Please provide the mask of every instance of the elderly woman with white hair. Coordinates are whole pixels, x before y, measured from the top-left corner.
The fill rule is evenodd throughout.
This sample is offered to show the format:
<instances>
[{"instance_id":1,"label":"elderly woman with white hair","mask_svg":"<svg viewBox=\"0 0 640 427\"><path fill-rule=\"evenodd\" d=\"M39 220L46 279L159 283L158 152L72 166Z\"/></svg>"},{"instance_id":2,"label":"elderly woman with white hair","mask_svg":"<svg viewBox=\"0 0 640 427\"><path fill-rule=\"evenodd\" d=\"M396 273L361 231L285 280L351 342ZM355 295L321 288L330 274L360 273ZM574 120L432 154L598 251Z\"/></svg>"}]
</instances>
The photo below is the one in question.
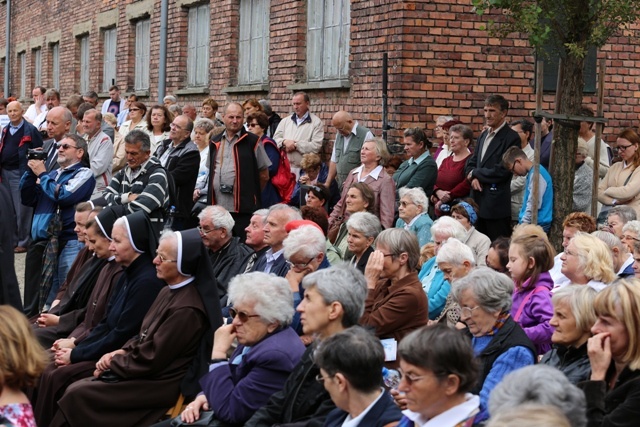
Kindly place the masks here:
<instances>
[{"instance_id":1,"label":"elderly woman with white hair","mask_svg":"<svg viewBox=\"0 0 640 427\"><path fill-rule=\"evenodd\" d=\"M616 279L616 276L613 270L613 260L609 249L606 244L596 237L582 232L577 232L570 241L560 258L562 262L561 272L569 279L572 284L587 285L599 292Z\"/></svg>"},{"instance_id":2,"label":"elderly woman with white hair","mask_svg":"<svg viewBox=\"0 0 640 427\"><path fill-rule=\"evenodd\" d=\"M479 381L471 392L480 396L480 414L476 417L475 423L483 421L488 417L488 401L491 393L497 384L501 382L505 375L522 367L534 364L536 352L535 347L522 329L513 319L510 314L514 284L510 278L487 267L477 267L466 276L456 281L456 285L453 290L455 300L460 306L461 320L467 327L472 337L471 342L481 370Z\"/></svg>"},{"instance_id":3,"label":"elderly woman with white hair","mask_svg":"<svg viewBox=\"0 0 640 427\"><path fill-rule=\"evenodd\" d=\"M543 365L537 365L525 367L510 373L504 377L503 381L494 388L489 401L489 413L494 414L500 414L504 409L516 407L523 404L538 404L556 407L566 416L570 423L571 427L583 427L587 426L586 407L586 401L584 393L555 368Z\"/></svg>"},{"instance_id":4,"label":"elderly woman with white hair","mask_svg":"<svg viewBox=\"0 0 640 427\"><path fill-rule=\"evenodd\" d=\"M553 315L549 322L554 329L552 337L553 349L544 355L540 363L557 368L567 377L573 385L589 379L591 371L587 350L587 342L591 335L591 328L597 319L594 307L594 301L597 292L592 288L587 286L571 285L559 289L552 295Z\"/></svg>"},{"instance_id":5,"label":"elderly woman with white hair","mask_svg":"<svg viewBox=\"0 0 640 427\"><path fill-rule=\"evenodd\" d=\"M242 424L250 418L254 412L264 405L272 394L281 390L290 373L300 360L305 349L297 334L290 326L294 313L292 295L285 279L260 272L254 272L234 277L229 286L229 300L234 306L229 310L234 321L230 324L221 326L215 333L210 370L200 381L203 391L180 415L183 422L189 423L212 414L200 411L212 411L214 419L231 424ZM227 355L232 347L235 338L239 344L229 359Z\"/></svg>"},{"instance_id":6,"label":"elderly woman with white hair","mask_svg":"<svg viewBox=\"0 0 640 427\"><path fill-rule=\"evenodd\" d=\"M634 244L640 241L640 221L636 220L633 220L626 223L622 228L622 236L621 238L622 242L626 244L629 249L629 252L632 253Z\"/></svg>"},{"instance_id":7,"label":"elderly woman with white hair","mask_svg":"<svg viewBox=\"0 0 640 427\"><path fill-rule=\"evenodd\" d=\"M475 266L474 254L470 248L459 240L455 238L450 238L441 246L436 256L436 261L439 269L443 274L445 279L451 284L456 280L466 276ZM429 324L445 322L450 326L456 326L460 318L460 308L450 292L446 299L444 307L439 316L434 319L429 321Z\"/></svg>"},{"instance_id":8,"label":"elderly woman with white hair","mask_svg":"<svg viewBox=\"0 0 640 427\"><path fill-rule=\"evenodd\" d=\"M311 221L303 220L299 220L287 225L289 232L288 236L284 239L283 244L284 256L289 267L289 269L285 277L289 284L291 292L293 293L293 307L296 307L302 299L304 294L301 284L303 278L319 269L327 268L330 266L326 258L326 240L324 234L318 225ZM301 334L302 330L299 319L299 314L296 313L292 323L292 328Z\"/></svg>"},{"instance_id":9,"label":"elderly woman with white hair","mask_svg":"<svg viewBox=\"0 0 640 427\"><path fill-rule=\"evenodd\" d=\"M347 222L348 235L347 240L349 252L353 254L350 263L363 273L364 273L369 257L374 250L372 244L381 231L381 225L379 219L374 215L368 212L357 212L352 215Z\"/></svg>"},{"instance_id":10,"label":"elderly woman with white hair","mask_svg":"<svg viewBox=\"0 0 640 427\"><path fill-rule=\"evenodd\" d=\"M436 257L433 257L423 264L418 276L420 281L429 301L429 320L435 320L440 315L445 305L445 301L451 289L450 283L445 278L443 273L438 267ZM436 244L435 251L437 255L441 245L450 238L455 238L461 241L465 238L465 229L459 222L450 217L444 216L434 222L433 226L431 227L432 241Z\"/></svg>"},{"instance_id":11,"label":"elderly woman with white hair","mask_svg":"<svg viewBox=\"0 0 640 427\"><path fill-rule=\"evenodd\" d=\"M396 223L396 228L402 228L416 234L420 248L431 241L431 227L433 222L427 212L429 207L428 199L423 189L419 187L409 188L404 187L398 190L400 198L398 208L399 218Z\"/></svg>"}]
</instances>

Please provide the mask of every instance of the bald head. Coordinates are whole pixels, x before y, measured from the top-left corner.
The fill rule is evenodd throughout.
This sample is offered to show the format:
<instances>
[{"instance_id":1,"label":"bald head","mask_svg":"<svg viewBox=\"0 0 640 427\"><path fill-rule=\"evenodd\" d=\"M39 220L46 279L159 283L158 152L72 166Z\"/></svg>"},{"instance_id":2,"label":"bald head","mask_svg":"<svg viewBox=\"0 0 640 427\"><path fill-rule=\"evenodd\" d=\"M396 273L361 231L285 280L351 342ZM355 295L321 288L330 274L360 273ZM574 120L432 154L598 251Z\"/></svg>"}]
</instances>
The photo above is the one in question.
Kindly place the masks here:
<instances>
[{"instance_id":1,"label":"bald head","mask_svg":"<svg viewBox=\"0 0 640 427\"><path fill-rule=\"evenodd\" d=\"M352 117L348 112L342 110L335 113L332 119L332 126L336 128L339 133L344 136L348 136L352 130L354 125L354 121Z\"/></svg>"},{"instance_id":2,"label":"bald head","mask_svg":"<svg viewBox=\"0 0 640 427\"><path fill-rule=\"evenodd\" d=\"M47 132L49 137L54 139L57 141L61 141L64 135L70 131L70 129L73 117L71 113L67 108L60 106L52 108L46 115L47 127Z\"/></svg>"},{"instance_id":3,"label":"bald head","mask_svg":"<svg viewBox=\"0 0 640 427\"><path fill-rule=\"evenodd\" d=\"M23 109L21 104L17 101L13 101L8 104L7 109L7 114L11 122L14 126L18 125L22 120L23 113Z\"/></svg>"}]
</instances>

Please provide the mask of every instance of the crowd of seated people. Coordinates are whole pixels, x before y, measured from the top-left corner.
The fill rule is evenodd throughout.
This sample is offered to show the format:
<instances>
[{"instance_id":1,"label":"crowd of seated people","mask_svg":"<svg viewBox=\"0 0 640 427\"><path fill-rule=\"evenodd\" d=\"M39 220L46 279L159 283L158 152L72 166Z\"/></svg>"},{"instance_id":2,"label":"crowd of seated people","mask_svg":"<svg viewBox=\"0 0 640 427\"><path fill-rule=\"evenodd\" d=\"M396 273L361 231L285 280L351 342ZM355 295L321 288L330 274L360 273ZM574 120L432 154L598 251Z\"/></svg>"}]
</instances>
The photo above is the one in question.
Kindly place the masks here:
<instances>
[{"instance_id":1,"label":"crowd of seated people","mask_svg":"<svg viewBox=\"0 0 640 427\"><path fill-rule=\"evenodd\" d=\"M36 351L20 382L5 373L11 370L0 350L0 424L25 417L27 426L198 425L223 426L450 426L540 424L583 426L634 425L637 415L637 378L640 373L640 226L636 215L638 192L633 189L640 139L632 129L618 135L621 162L604 171L598 195L604 207L599 218L573 211L563 221L563 252L555 254L547 228L531 223L533 176L528 160L513 152L528 152L524 121L507 123L508 101L496 94L485 100L486 129L475 139L471 128L450 117L438 118L438 148L420 127L405 129L402 142L404 153L391 157L386 143L342 110L333 118L337 144L328 163L323 163L317 122L307 93L295 93L292 99L293 114L278 122L268 102L255 99L225 105L218 120L213 99L202 103L202 117L191 119L192 105L184 105L185 114L174 115L175 106L147 105L132 97L108 118L117 129L111 143L109 182L92 170L97 131L88 141L55 130L56 110L50 110L52 147L44 160L28 160L23 194L35 207L39 244L26 248L29 261L24 306L32 324L20 339ZM53 159L66 172L70 149L77 151L77 173L88 182L80 194L72 182L60 181L60 193L52 190L61 171L43 169ZM103 118L91 102L79 110L88 120L71 116L80 135ZM519 218L512 218L512 176L522 175ZM180 415L168 420L165 413L179 402ZM547 198L540 197L539 212L552 210ZM24 315L9 311L18 326ZM57 265L68 264L62 277ZM120 102L114 94L109 109ZM74 257L63 250L76 247Z\"/></svg>"}]
</instances>

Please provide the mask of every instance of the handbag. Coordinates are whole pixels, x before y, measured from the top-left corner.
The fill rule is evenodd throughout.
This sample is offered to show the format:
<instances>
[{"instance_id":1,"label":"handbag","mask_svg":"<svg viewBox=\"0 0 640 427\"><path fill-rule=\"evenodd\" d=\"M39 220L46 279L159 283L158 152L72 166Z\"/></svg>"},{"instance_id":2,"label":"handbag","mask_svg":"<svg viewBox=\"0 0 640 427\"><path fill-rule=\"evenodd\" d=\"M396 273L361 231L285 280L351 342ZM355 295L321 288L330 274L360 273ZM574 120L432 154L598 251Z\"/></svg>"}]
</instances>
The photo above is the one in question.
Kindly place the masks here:
<instances>
[{"instance_id":1,"label":"handbag","mask_svg":"<svg viewBox=\"0 0 640 427\"><path fill-rule=\"evenodd\" d=\"M199 419L191 423L187 423L181 420L181 414L171 420L171 427L194 426L222 427L228 426L224 423L215 418L212 410L208 411L201 411Z\"/></svg>"}]
</instances>

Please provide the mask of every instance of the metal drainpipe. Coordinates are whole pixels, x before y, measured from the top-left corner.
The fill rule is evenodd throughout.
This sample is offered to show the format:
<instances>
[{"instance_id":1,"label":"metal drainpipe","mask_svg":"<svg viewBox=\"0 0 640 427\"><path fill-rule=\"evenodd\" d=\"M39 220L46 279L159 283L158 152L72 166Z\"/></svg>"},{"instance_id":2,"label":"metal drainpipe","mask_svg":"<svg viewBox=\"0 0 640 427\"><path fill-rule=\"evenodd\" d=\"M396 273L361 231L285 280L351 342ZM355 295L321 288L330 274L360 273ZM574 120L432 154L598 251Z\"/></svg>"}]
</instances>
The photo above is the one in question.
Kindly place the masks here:
<instances>
[{"instance_id":1,"label":"metal drainpipe","mask_svg":"<svg viewBox=\"0 0 640 427\"><path fill-rule=\"evenodd\" d=\"M11 63L10 59L11 55L10 33L11 23L11 0L6 0L6 38L5 61L4 86L4 97L7 98L10 96L9 87L10 89L10 67Z\"/></svg>"},{"instance_id":2,"label":"metal drainpipe","mask_svg":"<svg viewBox=\"0 0 640 427\"><path fill-rule=\"evenodd\" d=\"M162 0L161 3L160 44L159 55L158 91L158 103L162 105L166 90L166 71L167 55L168 11L168 0Z\"/></svg>"}]
</instances>

